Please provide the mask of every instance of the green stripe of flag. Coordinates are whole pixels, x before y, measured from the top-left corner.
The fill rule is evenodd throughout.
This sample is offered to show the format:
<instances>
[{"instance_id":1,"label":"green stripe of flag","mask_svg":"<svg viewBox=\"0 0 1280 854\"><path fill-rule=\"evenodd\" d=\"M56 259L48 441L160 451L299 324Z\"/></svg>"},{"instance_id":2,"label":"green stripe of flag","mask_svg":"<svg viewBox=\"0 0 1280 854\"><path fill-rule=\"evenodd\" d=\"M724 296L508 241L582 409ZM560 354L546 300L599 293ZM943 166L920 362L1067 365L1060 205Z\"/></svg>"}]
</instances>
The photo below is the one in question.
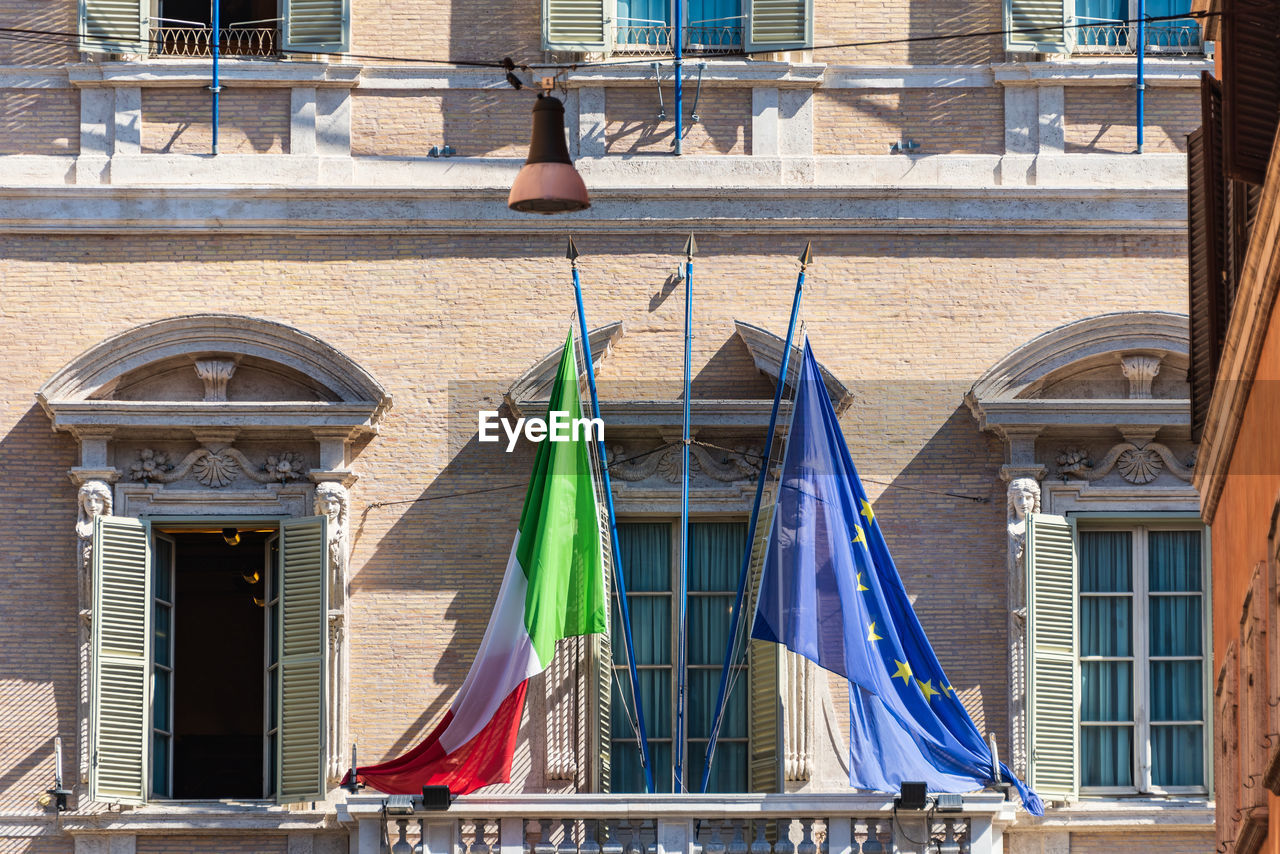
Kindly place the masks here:
<instances>
[{"instance_id":1,"label":"green stripe of flag","mask_svg":"<svg viewBox=\"0 0 1280 854\"><path fill-rule=\"evenodd\" d=\"M519 527L520 537L515 556L527 579L524 624L543 668L550 665L556 642L563 637L605 632L607 628L598 510L588 447L589 431L581 430L576 441L542 441L539 445ZM566 412L570 420L582 418L572 332L567 339L551 394L547 419L550 425L552 412Z\"/></svg>"}]
</instances>

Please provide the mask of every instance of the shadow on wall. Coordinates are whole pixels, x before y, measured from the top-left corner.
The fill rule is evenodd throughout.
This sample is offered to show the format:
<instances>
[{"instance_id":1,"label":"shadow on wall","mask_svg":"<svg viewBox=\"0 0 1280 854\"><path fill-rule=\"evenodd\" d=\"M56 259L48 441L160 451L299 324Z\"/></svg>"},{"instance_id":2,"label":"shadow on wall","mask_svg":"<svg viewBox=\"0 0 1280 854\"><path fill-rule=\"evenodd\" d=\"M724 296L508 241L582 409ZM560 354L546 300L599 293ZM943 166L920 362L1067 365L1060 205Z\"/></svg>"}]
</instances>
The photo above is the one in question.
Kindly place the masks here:
<instances>
[{"instance_id":1,"label":"shadow on wall","mask_svg":"<svg viewBox=\"0 0 1280 854\"><path fill-rule=\"evenodd\" d=\"M982 733L995 732L1003 751L1008 747L1008 688L1005 494L999 472L1004 453L997 438L981 433L965 405L944 411L951 401L958 401L967 385L934 382L918 389L873 388L861 382L855 386L856 402L842 419L855 465L870 495L878 493L872 507L918 617L949 679ZM912 435L922 428L933 431L891 481L875 473L895 469L902 444L915 445ZM842 698L835 698L839 715L848 715ZM904 395L900 402L892 403L893 394ZM863 418L863 406L874 409Z\"/></svg>"},{"instance_id":2,"label":"shadow on wall","mask_svg":"<svg viewBox=\"0 0 1280 854\"><path fill-rule=\"evenodd\" d=\"M932 0L932 2L908 4L910 20L907 36L911 38L935 37L943 35L998 31L1004 26L1001 0ZM980 65L1004 60L1003 38L997 35L956 38L911 42L907 46L907 62L914 65Z\"/></svg>"},{"instance_id":3,"label":"shadow on wall","mask_svg":"<svg viewBox=\"0 0 1280 854\"><path fill-rule=\"evenodd\" d=\"M4 472L5 488L0 491L0 513L6 521L5 534L0 540L0 689L0 811L27 812L37 808L35 799L54 782L53 737L61 735L68 786L73 783L77 757L76 704L78 677L77 620L76 490L65 474L77 462L74 442L67 434L53 433L46 414L34 404L18 419L10 431L0 439L0 472Z\"/></svg>"}]
</instances>

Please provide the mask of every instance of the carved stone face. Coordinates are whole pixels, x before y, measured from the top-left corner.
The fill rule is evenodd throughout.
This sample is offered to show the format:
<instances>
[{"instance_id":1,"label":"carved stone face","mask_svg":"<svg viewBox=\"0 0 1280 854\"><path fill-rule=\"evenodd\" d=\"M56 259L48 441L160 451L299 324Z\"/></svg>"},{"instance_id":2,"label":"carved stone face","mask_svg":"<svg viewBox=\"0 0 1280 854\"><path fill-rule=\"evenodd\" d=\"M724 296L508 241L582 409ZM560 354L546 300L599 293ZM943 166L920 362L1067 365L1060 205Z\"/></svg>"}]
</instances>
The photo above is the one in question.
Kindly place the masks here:
<instances>
[{"instance_id":1,"label":"carved stone face","mask_svg":"<svg viewBox=\"0 0 1280 854\"><path fill-rule=\"evenodd\" d=\"M1039 492L1034 483L1022 477L1011 484L1009 494L1009 503L1017 519L1024 519L1028 513L1035 511L1039 496Z\"/></svg>"},{"instance_id":2,"label":"carved stone face","mask_svg":"<svg viewBox=\"0 0 1280 854\"><path fill-rule=\"evenodd\" d=\"M330 494L325 495L321 495L318 500L319 509L334 523L338 523L342 508L342 502L337 496Z\"/></svg>"},{"instance_id":3,"label":"carved stone face","mask_svg":"<svg viewBox=\"0 0 1280 854\"><path fill-rule=\"evenodd\" d=\"M85 496L83 502L86 513L91 517L95 517L103 514L106 509L104 500L99 494L91 492Z\"/></svg>"}]
</instances>

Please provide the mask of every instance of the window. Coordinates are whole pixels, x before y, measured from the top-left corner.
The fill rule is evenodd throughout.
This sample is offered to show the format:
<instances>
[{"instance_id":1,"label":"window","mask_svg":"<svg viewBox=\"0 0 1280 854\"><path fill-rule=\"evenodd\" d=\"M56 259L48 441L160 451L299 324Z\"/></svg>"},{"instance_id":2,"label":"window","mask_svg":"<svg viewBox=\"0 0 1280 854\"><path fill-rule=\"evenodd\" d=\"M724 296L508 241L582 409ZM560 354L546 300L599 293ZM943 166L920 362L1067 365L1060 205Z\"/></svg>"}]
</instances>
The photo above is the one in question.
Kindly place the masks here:
<instances>
[{"instance_id":1,"label":"window","mask_svg":"<svg viewBox=\"0 0 1280 854\"><path fill-rule=\"evenodd\" d=\"M197 0L158 0L154 8L149 0L80 0L80 50L93 53L209 56L212 43L210 3ZM219 50L229 55L271 56L283 52L341 53L350 49L350 0L255 0L220 0Z\"/></svg>"},{"instance_id":2,"label":"window","mask_svg":"<svg viewBox=\"0 0 1280 854\"><path fill-rule=\"evenodd\" d=\"M1028 529L1029 750L1032 784L1046 797L1066 798L1078 794L1204 794L1210 777L1206 765L1208 667L1205 660L1207 615L1207 538L1199 521L1108 522L1033 514Z\"/></svg>"},{"instance_id":3,"label":"window","mask_svg":"<svg viewBox=\"0 0 1280 854\"><path fill-rule=\"evenodd\" d=\"M677 588L679 523L663 522L619 523L618 534L635 647L636 662L657 791L671 791L672 781L676 678L674 663L677 644L674 593ZM691 522L688 565L687 658L686 787L698 791L719 684L728 632L746 538L746 523L731 521ZM748 750L746 664L737 665L733 674L740 681L727 704L708 792L742 792L748 790ZM616 617L613 621L614 674L611 725L613 792L643 792L644 780L637 744L626 714L621 693L630 686L624 644Z\"/></svg>"},{"instance_id":4,"label":"window","mask_svg":"<svg viewBox=\"0 0 1280 854\"><path fill-rule=\"evenodd\" d=\"M221 521L163 527L131 518L100 517L95 521L90 712L90 787L93 800L138 804L150 798L275 798L281 803L324 798L325 792L325 673L328 637L326 603L328 576L325 516L238 526L239 545L224 542Z\"/></svg>"},{"instance_id":5,"label":"window","mask_svg":"<svg viewBox=\"0 0 1280 854\"><path fill-rule=\"evenodd\" d=\"M673 46L673 3L669 0L543 0L543 48L547 50L669 54ZM812 0L691 0L686 6L682 46L696 52L730 52L742 49L784 51L812 46Z\"/></svg>"},{"instance_id":6,"label":"window","mask_svg":"<svg viewBox=\"0 0 1280 854\"><path fill-rule=\"evenodd\" d=\"M1051 54L1080 53L1133 54L1137 35L1135 26L1127 22L1137 18L1137 0L1004 0L1005 50L1012 52L1033 52ZM1198 23L1189 17L1151 23L1145 29L1146 53L1198 54L1202 51L1201 32ZM1190 0L1147 0L1146 11L1149 18L1190 13Z\"/></svg>"}]
</instances>

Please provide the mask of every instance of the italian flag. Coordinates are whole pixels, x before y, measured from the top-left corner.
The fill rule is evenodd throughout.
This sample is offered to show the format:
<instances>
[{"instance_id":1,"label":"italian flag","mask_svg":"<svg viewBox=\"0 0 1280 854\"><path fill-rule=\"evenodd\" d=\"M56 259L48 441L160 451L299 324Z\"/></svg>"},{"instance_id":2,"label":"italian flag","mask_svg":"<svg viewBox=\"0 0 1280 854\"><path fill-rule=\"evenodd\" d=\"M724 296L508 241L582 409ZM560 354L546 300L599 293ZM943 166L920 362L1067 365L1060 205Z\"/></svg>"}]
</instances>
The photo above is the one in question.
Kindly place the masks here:
<instances>
[{"instance_id":1,"label":"italian flag","mask_svg":"<svg viewBox=\"0 0 1280 854\"><path fill-rule=\"evenodd\" d=\"M549 667L558 641L566 637L608 631L598 504L589 450L590 432L582 429L574 441L543 441L539 445L525 502L496 603L478 653L453 705L424 742L397 759L358 769L358 780L385 793L418 793L423 785L448 785L453 794L465 794L494 783L508 782L529 678ZM571 332L565 343L547 413L564 411L571 420L583 417Z\"/></svg>"}]
</instances>

